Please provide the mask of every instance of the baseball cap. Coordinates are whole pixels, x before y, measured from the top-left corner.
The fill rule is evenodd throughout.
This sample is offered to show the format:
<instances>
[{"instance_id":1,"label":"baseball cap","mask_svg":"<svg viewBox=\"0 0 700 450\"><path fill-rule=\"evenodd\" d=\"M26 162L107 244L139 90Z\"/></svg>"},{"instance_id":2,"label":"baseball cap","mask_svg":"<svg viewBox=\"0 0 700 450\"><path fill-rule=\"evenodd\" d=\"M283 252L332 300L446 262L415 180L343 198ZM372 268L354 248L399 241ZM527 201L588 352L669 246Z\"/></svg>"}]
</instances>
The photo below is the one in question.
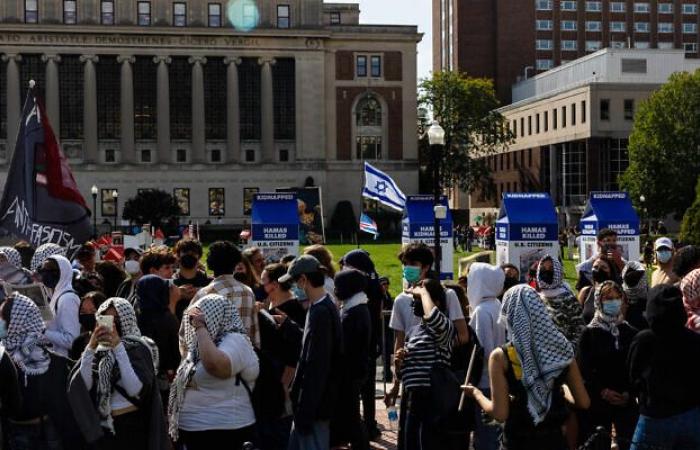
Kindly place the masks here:
<instances>
[{"instance_id":1,"label":"baseball cap","mask_svg":"<svg viewBox=\"0 0 700 450\"><path fill-rule=\"evenodd\" d=\"M670 238L666 237L662 237L662 238L657 239L654 246L655 250L657 250L663 247L665 247L669 249L673 249L674 248L673 243Z\"/></svg>"},{"instance_id":2,"label":"baseball cap","mask_svg":"<svg viewBox=\"0 0 700 450\"><path fill-rule=\"evenodd\" d=\"M321 266L320 262L314 257L310 255L303 255L294 259L289 266L286 274L278 278L277 282L283 283L294 279L303 274L317 272Z\"/></svg>"}]
</instances>

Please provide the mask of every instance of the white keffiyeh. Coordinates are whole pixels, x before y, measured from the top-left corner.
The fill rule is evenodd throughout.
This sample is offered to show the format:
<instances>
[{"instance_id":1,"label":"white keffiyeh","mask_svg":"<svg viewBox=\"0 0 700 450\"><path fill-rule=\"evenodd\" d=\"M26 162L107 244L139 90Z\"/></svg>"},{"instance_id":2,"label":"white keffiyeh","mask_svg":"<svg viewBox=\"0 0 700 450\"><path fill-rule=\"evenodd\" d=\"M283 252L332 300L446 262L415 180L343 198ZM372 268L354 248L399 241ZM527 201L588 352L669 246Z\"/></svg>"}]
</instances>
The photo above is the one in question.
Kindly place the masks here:
<instances>
[{"instance_id":1,"label":"white keffiyeh","mask_svg":"<svg viewBox=\"0 0 700 450\"><path fill-rule=\"evenodd\" d=\"M171 386L168 407L169 433L174 440L178 440L179 416L187 387L190 383L195 372L195 368L200 359L196 331L188 319L188 311L194 308L200 309L204 316L207 329L214 343L218 346L226 335L233 333L239 333L247 337L247 332L240 318L238 310L233 303L222 296L217 294L211 294L203 297L190 306L183 316L184 330L184 338L188 353L181 363Z\"/></svg>"},{"instance_id":2,"label":"white keffiyeh","mask_svg":"<svg viewBox=\"0 0 700 450\"><path fill-rule=\"evenodd\" d=\"M24 373L26 386L27 377L44 374L48 370L50 363L50 357L46 348L51 345L44 334L45 326L39 309L35 303L27 297L15 292L8 297L12 302L7 336L2 341L6 350L20 370Z\"/></svg>"},{"instance_id":3,"label":"white keffiyeh","mask_svg":"<svg viewBox=\"0 0 700 450\"><path fill-rule=\"evenodd\" d=\"M137 345L145 345L151 352L155 371L158 371L158 349L152 341L142 336L137 324L137 319L132 305L124 298L112 297L102 303L96 313L96 317L104 314L109 308L114 307L118 313L114 323L120 334L120 339L127 348ZM97 405L101 420L101 425L114 433L113 419L111 415L111 403L113 384L120 379L119 371L114 350L98 351L96 355L97 365Z\"/></svg>"},{"instance_id":4,"label":"white keffiyeh","mask_svg":"<svg viewBox=\"0 0 700 450\"><path fill-rule=\"evenodd\" d=\"M37 271L46 260L48 257L55 255L65 256L66 252L64 248L56 244L52 243L47 243L38 247L31 259L30 268L31 272Z\"/></svg>"},{"instance_id":5,"label":"white keffiyeh","mask_svg":"<svg viewBox=\"0 0 700 450\"><path fill-rule=\"evenodd\" d=\"M522 367L522 383L527 395L528 410L536 426L544 420L550 408L553 388L556 379L571 363L574 357L574 351L569 341L557 328L535 290L526 285L519 285L510 289L504 297L501 314L505 320L510 339L516 351Z\"/></svg>"}]
</instances>

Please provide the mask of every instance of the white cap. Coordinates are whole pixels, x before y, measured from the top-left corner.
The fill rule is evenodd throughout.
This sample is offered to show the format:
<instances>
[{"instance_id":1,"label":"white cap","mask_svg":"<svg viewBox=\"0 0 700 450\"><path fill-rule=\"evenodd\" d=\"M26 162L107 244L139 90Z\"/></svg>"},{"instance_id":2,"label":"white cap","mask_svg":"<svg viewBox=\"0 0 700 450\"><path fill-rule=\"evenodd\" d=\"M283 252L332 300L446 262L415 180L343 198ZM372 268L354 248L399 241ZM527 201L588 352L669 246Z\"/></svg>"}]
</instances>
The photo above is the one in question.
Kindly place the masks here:
<instances>
[{"instance_id":1,"label":"white cap","mask_svg":"<svg viewBox=\"0 0 700 450\"><path fill-rule=\"evenodd\" d=\"M666 237L662 237L662 238L657 239L654 246L655 250L659 250L661 248L667 248L671 250L674 248L673 243L670 238Z\"/></svg>"}]
</instances>

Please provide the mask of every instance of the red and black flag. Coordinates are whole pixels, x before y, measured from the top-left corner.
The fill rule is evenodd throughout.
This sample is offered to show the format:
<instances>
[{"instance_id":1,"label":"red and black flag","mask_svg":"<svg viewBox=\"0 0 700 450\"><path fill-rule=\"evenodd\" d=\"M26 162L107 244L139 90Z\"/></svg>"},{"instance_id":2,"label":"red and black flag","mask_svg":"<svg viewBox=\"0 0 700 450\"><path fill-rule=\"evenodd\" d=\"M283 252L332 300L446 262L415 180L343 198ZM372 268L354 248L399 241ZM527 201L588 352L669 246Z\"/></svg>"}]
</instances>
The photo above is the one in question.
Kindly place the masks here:
<instances>
[{"instance_id":1,"label":"red and black flag","mask_svg":"<svg viewBox=\"0 0 700 450\"><path fill-rule=\"evenodd\" d=\"M31 81L29 91L24 106L17 140L0 206L0 237L12 237L25 240L35 247L47 243L55 243L66 248L69 256L83 243L89 239L91 234L90 213L78 188L67 161L56 139L37 91Z\"/></svg>"}]
</instances>

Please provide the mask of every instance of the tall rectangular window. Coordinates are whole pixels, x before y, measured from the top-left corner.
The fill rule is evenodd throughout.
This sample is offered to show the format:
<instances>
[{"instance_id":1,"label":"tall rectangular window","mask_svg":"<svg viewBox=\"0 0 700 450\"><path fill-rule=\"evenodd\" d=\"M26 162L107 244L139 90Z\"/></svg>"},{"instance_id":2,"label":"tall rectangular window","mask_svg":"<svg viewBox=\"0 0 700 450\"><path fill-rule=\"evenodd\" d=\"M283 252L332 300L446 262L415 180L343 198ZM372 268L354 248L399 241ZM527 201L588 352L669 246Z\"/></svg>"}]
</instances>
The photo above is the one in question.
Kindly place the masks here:
<instances>
[{"instance_id":1,"label":"tall rectangular window","mask_svg":"<svg viewBox=\"0 0 700 450\"><path fill-rule=\"evenodd\" d=\"M552 127L555 131L558 127L558 119L557 115L558 111L555 107L552 111Z\"/></svg>"},{"instance_id":2,"label":"tall rectangular window","mask_svg":"<svg viewBox=\"0 0 700 450\"><path fill-rule=\"evenodd\" d=\"M601 99L600 102L600 120L603 121L609 121L610 119L610 100L608 99Z\"/></svg>"},{"instance_id":3,"label":"tall rectangular window","mask_svg":"<svg viewBox=\"0 0 700 450\"><path fill-rule=\"evenodd\" d=\"M34 23L32 24L38 23L38 0L25 0L24 5L25 3L25 23Z\"/></svg>"},{"instance_id":4,"label":"tall rectangular window","mask_svg":"<svg viewBox=\"0 0 700 450\"><path fill-rule=\"evenodd\" d=\"M330 24L333 25L340 25L341 23L341 16L340 12L336 11L334 11L330 13Z\"/></svg>"},{"instance_id":5,"label":"tall rectangular window","mask_svg":"<svg viewBox=\"0 0 700 450\"><path fill-rule=\"evenodd\" d=\"M581 102L581 123L586 123L586 118L587 114L586 109L586 102L585 100Z\"/></svg>"},{"instance_id":6,"label":"tall rectangular window","mask_svg":"<svg viewBox=\"0 0 700 450\"><path fill-rule=\"evenodd\" d=\"M173 26L180 27L185 27L187 24L187 7L186 3L180 2L174 2L173 5Z\"/></svg>"},{"instance_id":7,"label":"tall rectangular window","mask_svg":"<svg viewBox=\"0 0 700 450\"><path fill-rule=\"evenodd\" d=\"M150 26L151 22L151 3L148 1L140 1L137 3L138 17L138 26Z\"/></svg>"},{"instance_id":8,"label":"tall rectangular window","mask_svg":"<svg viewBox=\"0 0 700 450\"><path fill-rule=\"evenodd\" d=\"M204 85L205 107L205 134L207 140L222 140L226 139L226 123L227 113L226 106L227 100L225 95L221 95L221 87L226 85L226 80L227 68L224 63L224 59L220 57L207 57L207 63L203 65ZM214 153L212 149L212 163Z\"/></svg>"},{"instance_id":9,"label":"tall rectangular window","mask_svg":"<svg viewBox=\"0 0 700 450\"><path fill-rule=\"evenodd\" d=\"M367 77L367 56L363 55L358 55L356 59L356 76L359 77Z\"/></svg>"},{"instance_id":10,"label":"tall rectangular window","mask_svg":"<svg viewBox=\"0 0 700 450\"><path fill-rule=\"evenodd\" d=\"M370 64L371 76L376 78L381 77L381 56L371 56L370 60Z\"/></svg>"},{"instance_id":11,"label":"tall rectangular window","mask_svg":"<svg viewBox=\"0 0 700 450\"><path fill-rule=\"evenodd\" d=\"M525 135L525 123L524 118L520 118L520 125L521 133L521 137L524 137Z\"/></svg>"},{"instance_id":12,"label":"tall rectangular window","mask_svg":"<svg viewBox=\"0 0 700 450\"><path fill-rule=\"evenodd\" d=\"M114 25L115 20L114 13L114 0L101 0L101 24L106 25Z\"/></svg>"},{"instance_id":13,"label":"tall rectangular window","mask_svg":"<svg viewBox=\"0 0 700 450\"><path fill-rule=\"evenodd\" d=\"M58 66L60 87L59 93L60 119L60 133L61 139L83 139L83 64L79 59L79 55L62 55L61 63ZM59 124L53 124L55 127Z\"/></svg>"},{"instance_id":14,"label":"tall rectangular window","mask_svg":"<svg viewBox=\"0 0 700 450\"><path fill-rule=\"evenodd\" d=\"M64 24L76 24L77 20L77 9L76 0L63 0L63 20Z\"/></svg>"},{"instance_id":15,"label":"tall rectangular window","mask_svg":"<svg viewBox=\"0 0 700 450\"><path fill-rule=\"evenodd\" d=\"M120 91L121 65L114 56L106 56L100 55L96 68L97 87L98 139L119 139L120 135Z\"/></svg>"},{"instance_id":16,"label":"tall rectangular window","mask_svg":"<svg viewBox=\"0 0 700 450\"><path fill-rule=\"evenodd\" d=\"M625 99L624 102L624 119L628 121L632 121L634 118L634 100L632 99Z\"/></svg>"},{"instance_id":17,"label":"tall rectangular window","mask_svg":"<svg viewBox=\"0 0 700 450\"><path fill-rule=\"evenodd\" d=\"M290 28L290 5L277 5L277 28Z\"/></svg>"},{"instance_id":18,"label":"tall rectangular window","mask_svg":"<svg viewBox=\"0 0 700 450\"><path fill-rule=\"evenodd\" d=\"M277 58L276 63L272 68L273 82L274 116L274 134L275 140L294 140L296 136L296 117L295 66L295 58Z\"/></svg>"},{"instance_id":19,"label":"tall rectangular window","mask_svg":"<svg viewBox=\"0 0 700 450\"><path fill-rule=\"evenodd\" d=\"M571 106L571 125L574 126L576 125L576 107L575 103L572 103Z\"/></svg>"},{"instance_id":20,"label":"tall rectangular window","mask_svg":"<svg viewBox=\"0 0 700 450\"><path fill-rule=\"evenodd\" d=\"M261 135L261 85L260 81L261 73L261 67L258 63L258 58L242 58L242 62L239 66L239 87L240 109L240 127L242 140L259 140ZM253 150L253 158L255 153Z\"/></svg>"},{"instance_id":21,"label":"tall rectangular window","mask_svg":"<svg viewBox=\"0 0 700 450\"><path fill-rule=\"evenodd\" d=\"M208 27L222 27L222 12L220 3L208 3Z\"/></svg>"},{"instance_id":22,"label":"tall rectangular window","mask_svg":"<svg viewBox=\"0 0 700 450\"><path fill-rule=\"evenodd\" d=\"M544 132L548 132L549 126L549 118L548 111L545 111L543 116Z\"/></svg>"},{"instance_id":23,"label":"tall rectangular window","mask_svg":"<svg viewBox=\"0 0 700 450\"><path fill-rule=\"evenodd\" d=\"M538 112L536 115L535 125L536 123L535 129L536 127L536 134L539 134L540 132L540 115Z\"/></svg>"},{"instance_id":24,"label":"tall rectangular window","mask_svg":"<svg viewBox=\"0 0 700 450\"><path fill-rule=\"evenodd\" d=\"M562 106L562 112L561 116L562 128L565 128L567 125L567 108L566 106Z\"/></svg>"},{"instance_id":25,"label":"tall rectangular window","mask_svg":"<svg viewBox=\"0 0 700 450\"><path fill-rule=\"evenodd\" d=\"M137 56L133 68L134 92L134 127L135 139L140 140L150 140L156 138L157 102L156 94L157 92L157 66L153 62L153 58L146 56Z\"/></svg>"},{"instance_id":26,"label":"tall rectangular window","mask_svg":"<svg viewBox=\"0 0 700 450\"><path fill-rule=\"evenodd\" d=\"M528 116L528 136L532 135L532 116Z\"/></svg>"},{"instance_id":27,"label":"tall rectangular window","mask_svg":"<svg viewBox=\"0 0 700 450\"><path fill-rule=\"evenodd\" d=\"M187 57L173 57L169 68L170 108L170 132L172 140L186 140L191 138L192 130L192 96L188 95L192 90L192 68ZM183 96L182 93L188 93Z\"/></svg>"},{"instance_id":28,"label":"tall rectangular window","mask_svg":"<svg viewBox=\"0 0 700 450\"><path fill-rule=\"evenodd\" d=\"M1 76L0 79L0 139L6 138L7 134L7 118L6 114L7 102L7 80L5 76ZM0 61L0 73L5 74L6 68L6 62Z\"/></svg>"}]
</instances>

